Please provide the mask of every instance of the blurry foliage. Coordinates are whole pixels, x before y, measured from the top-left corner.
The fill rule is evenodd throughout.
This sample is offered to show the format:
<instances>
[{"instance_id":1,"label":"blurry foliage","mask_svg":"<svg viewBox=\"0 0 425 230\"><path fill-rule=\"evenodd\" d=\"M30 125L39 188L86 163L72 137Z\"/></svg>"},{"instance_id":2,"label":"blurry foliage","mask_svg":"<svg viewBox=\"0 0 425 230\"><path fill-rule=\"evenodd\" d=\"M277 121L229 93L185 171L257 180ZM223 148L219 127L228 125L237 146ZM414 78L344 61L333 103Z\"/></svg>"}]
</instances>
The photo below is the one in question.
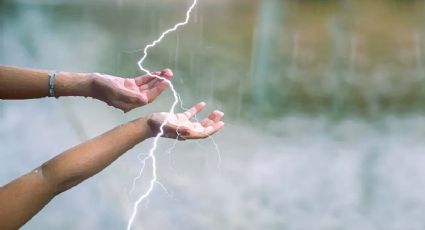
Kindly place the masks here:
<instances>
[{"instance_id":1,"label":"blurry foliage","mask_svg":"<svg viewBox=\"0 0 425 230\"><path fill-rule=\"evenodd\" d=\"M281 1L281 9L277 10L279 21L271 36L275 36L269 71L258 77L268 83L259 85L252 82L253 66L259 63L255 56L255 46L260 42L257 32L262 30L261 18L269 15L260 12L266 1L205 1L200 2L189 25L166 39L152 51L145 65L151 70L170 66L176 71L175 85L188 97L197 99L207 98L222 105L227 113L239 118L254 110L257 114L275 116L293 112L312 114L324 113L336 117L349 115L378 116L381 112L401 113L423 111L425 94L425 1L382 0L374 1L323 0L319 1L305 0ZM147 1L140 3L136 1L109 1L105 3L63 2L46 4L26 2L2 2L2 10L12 15L18 4L27 8L39 8L52 18L49 28L65 28L72 24L83 25L90 22L108 33L112 42L110 48L96 61L99 71L131 77L139 74L136 63L141 54L141 48L158 36L160 32L184 17L183 13L187 6L179 1ZM254 102L257 95L262 95L260 102ZM74 41L78 42L78 33Z\"/></svg>"}]
</instances>

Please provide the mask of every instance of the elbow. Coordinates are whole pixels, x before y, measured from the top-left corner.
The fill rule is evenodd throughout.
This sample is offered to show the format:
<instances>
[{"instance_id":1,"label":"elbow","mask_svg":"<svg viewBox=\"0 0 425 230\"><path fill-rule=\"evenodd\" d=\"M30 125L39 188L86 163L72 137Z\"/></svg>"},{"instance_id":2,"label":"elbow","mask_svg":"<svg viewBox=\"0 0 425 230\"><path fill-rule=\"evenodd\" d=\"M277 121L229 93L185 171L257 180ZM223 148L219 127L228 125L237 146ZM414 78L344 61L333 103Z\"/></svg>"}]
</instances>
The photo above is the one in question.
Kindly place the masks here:
<instances>
[{"instance_id":1,"label":"elbow","mask_svg":"<svg viewBox=\"0 0 425 230\"><path fill-rule=\"evenodd\" d=\"M54 196L55 196L63 192L56 176L54 172L48 163L45 163L35 170L36 174L37 172L42 177L43 183L45 187L49 192L51 194Z\"/></svg>"},{"instance_id":2,"label":"elbow","mask_svg":"<svg viewBox=\"0 0 425 230\"><path fill-rule=\"evenodd\" d=\"M68 190L76 185L80 179L80 177L78 174L74 175L71 173L64 175L61 172L50 165L47 163L43 164L39 169L44 181L45 181L46 185L51 193L56 196L57 195L67 190Z\"/></svg>"}]
</instances>

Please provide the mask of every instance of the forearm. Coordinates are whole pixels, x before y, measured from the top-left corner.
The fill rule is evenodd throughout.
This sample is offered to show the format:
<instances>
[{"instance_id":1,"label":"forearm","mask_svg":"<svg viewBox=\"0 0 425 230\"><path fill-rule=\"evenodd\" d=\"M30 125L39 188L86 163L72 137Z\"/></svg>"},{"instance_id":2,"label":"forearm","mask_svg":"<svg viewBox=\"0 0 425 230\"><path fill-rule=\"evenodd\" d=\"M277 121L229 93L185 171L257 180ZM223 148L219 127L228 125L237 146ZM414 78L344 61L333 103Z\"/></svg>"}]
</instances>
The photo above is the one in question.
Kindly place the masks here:
<instances>
[{"instance_id":1,"label":"forearm","mask_svg":"<svg viewBox=\"0 0 425 230\"><path fill-rule=\"evenodd\" d=\"M49 96L49 88L48 86L50 70L41 70L4 66L0 66L0 99L24 99L39 98ZM91 96L91 85L94 75L90 74L80 73L58 72L55 81L55 96Z\"/></svg>"},{"instance_id":2,"label":"forearm","mask_svg":"<svg viewBox=\"0 0 425 230\"><path fill-rule=\"evenodd\" d=\"M146 119L142 118L120 126L106 133L68 150L45 163L40 167L33 171L13 181L0 189L0 229L16 229L23 225L45 206L50 200L58 194L78 184L102 170L124 153L140 142L153 135L147 125Z\"/></svg>"},{"instance_id":3,"label":"forearm","mask_svg":"<svg viewBox=\"0 0 425 230\"><path fill-rule=\"evenodd\" d=\"M54 188L57 193L62 192L78 184L84 180L92 176L102 170L124 153L133 147L138 143L144 140L152 135L145 118L141 118L117 127L106 133L66 151L58 156L42 165L41 169L46 179Z\"/></svg>"}]
</instances>

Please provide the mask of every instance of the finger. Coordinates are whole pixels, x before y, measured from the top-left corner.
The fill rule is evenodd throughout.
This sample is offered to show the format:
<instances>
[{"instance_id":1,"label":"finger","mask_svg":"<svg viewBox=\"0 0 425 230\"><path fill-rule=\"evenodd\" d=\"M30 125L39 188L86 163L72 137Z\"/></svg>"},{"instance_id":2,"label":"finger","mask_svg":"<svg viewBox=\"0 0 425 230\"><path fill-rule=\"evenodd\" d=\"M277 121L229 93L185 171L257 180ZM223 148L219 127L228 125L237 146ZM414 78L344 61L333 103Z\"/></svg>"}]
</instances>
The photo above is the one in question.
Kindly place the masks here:
<instances>
[{"instance_id":1,"label":"finger","mask_svg":"<svg viewBox=\"0 0 425 230\"><path fill-rule=\"evenodd\" d=\"M167 68L160 71L151 72L151 73L146 75L140 76L135 78L137 86L138 85L146 84L153 79L160 79L157 77L162 77L168 80L169 80L173 77L173 73L171 69Z\"/></svg>"},{"instance_id":2,"label":"finger","mask_svg":"<svg viewBox=\"0 0 425 230\"><path fill-rule=\"evenodd\" d=\"M215 122L221 121L220 120L224 115L224 113L218 110L215 110L207 117L211 120Z\"/></svg>"},{"instance_id":3,"label":"finger","mask_svg":"<svg viewBox=\"0 0 425 230\"><path fill-rule=\"evenodd\" d=\"M146 84L151 81L155 79L159 79L158 78L154 76L160 76L161 74L161 72L159 71L154 71L156 72L151 72L150 75L146 74L147 75L140 76L135 78L135 81L138 86Z\"/></svg>"},{"instance_id":4,"label":"finger","mask_svg":"<svg viewBox=\"0 0 425 230\"><path fill-rule=\"evenodd\" d=\"M167 68L165 69L163 69L160 74L161 77L163 77L168 80L171 80L173 76L173 73L171 69Z\"/></svg>"},{"instance_id":5,"label":"finger","mask_svg":"<svg viewBox=\"0 0 425 230\"><path fill-rule=\"evenodd\" d=\"M170 81L172 79L173 75L171 69L166 68L168 69L165 69L160 72L155 72L156 76L158 76L161 78L155 77L156 78L148 83L147 84L147 88L149 88L156 87L158 83L159 83L165 80L163 79ZM165 86L167 86L166 84Z\"/></svg>"},{"instance_id":6,"label":"finger","mask_svg":"<svg viewBox=\"0 0 425 230\"><path fill-rule=\"evenodd\" d=\"M205 102L201 102L197 104L185 112L184 113L185 116L189 119L196 115L199 112L206 106L206 103Z\"/></svg>"},{"instance_id":7,"label":"finger","mask_svg":"<svg viewBox=\"0 0 425 230\"><path fill-rule=\"evenodd\" d=\"M205 127L213 125L215 123L216 123L221 120L224 115L224 113L220 111L216 110L212 112L211 112L208 117L204 119L201 121L201 125Z\"/></svg>"},{"instance_id":8,"label":"finger","mask_svg":"<svg viewBox=\"0 0 425 230\"><path fill-rule=\"evenodd\" d=\"M157 84L160 82L162 82L162 80L158 78L152 77L153 79L148 82L145 84L140 85L139 88L140 91L146 90L152 88Z\"/></svg>"},{"instance_id":9,"label":"finger","mask_svg":"<svg viewBox=\"0 0 425 230\"><path fill-rule=\"evenodd\" d=\"M210 136L217 132L224 127L224 122L220 121L216 123L212 126L214 128L207 130L206 131L206 135L209 136Z\"/></svg>"},{"instance_id":10,"label":"finger","mask_svg":"<svg viewBox=\"0 0 425 230\"><path fill-rule=\"evenodd\" d=\"M168 87L168 82L164 81L162 82L160 82L157 87L152 88L147 90L146 92L146 96L147 96L149 102L151 102L159 95Z\"/></svg>"},{"instance_id":11,"label":"finger","mask_svg":"<svg viewBox=\"0 0 425 230\"><path fill-rule=\"evenodd\" d=\"M209 119L210 118L206 118L204 119L200 122L203 127L207 127L213 124L214 123L213 120Z\"/></svg>"},{"instance_id":12,"label":"finger","mask_svg":"<svg viewBox=\"0 0 425 230\"><path fill-rule=\"evenodd\" d=\"M160 87L161 89L162 90L168 86L168 84L165 84L161 82L165 80L164 79L169 81L172 79L173 75L172 71L169 69L165 69L160 72L154 72L155 76L159 76L157 77L150 77L154 80L147 81L143 84L139 85L139 90L144 90L156 87Z\"/></svg>"}]
</instances>

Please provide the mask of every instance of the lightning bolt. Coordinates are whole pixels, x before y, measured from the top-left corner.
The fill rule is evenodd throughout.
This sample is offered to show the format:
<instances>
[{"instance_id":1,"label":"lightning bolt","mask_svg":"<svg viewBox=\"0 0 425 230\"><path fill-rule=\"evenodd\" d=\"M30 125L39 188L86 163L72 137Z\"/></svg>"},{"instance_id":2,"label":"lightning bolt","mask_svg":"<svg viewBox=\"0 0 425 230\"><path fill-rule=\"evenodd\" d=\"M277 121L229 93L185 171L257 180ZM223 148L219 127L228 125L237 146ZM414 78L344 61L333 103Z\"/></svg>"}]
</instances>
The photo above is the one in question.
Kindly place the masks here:
<instances>
[{"instance_id":1,"label":"lightning bolt","mask_svg":"<svg viewBox=\"0 0 425 230\"><path fill-rule=\"evenodd\" d=\"M159 138L163 135L164 132L163 127L167 124L171 117L174 113L175 108L179 101L178 93L176 91L172 83L168 79L158 76L151 74L149 70L145 69L142 64L147 57L149 49L157 45L166 35L175 31L180 27L186 25L190 19L191 13L197 4L198 0L193 0L193 2L186 12L186 16L184 21L176 24L171 28L165 31L161 34L159 38L154 41L146 46L143 51L143 56L138 62L139 69L146 73L147 75L158 78L162 80L167 82L173 94L174 101L169 111L169 115L163 122L160 126L160 132L154 137L153 144L146 159L145 158L144 162L148 159L152 159L152 178L150 181L148 190L142 195L137 199L133 206L133 211L129 219L127 226L127 230L131 230L132 225L136 216L139 204L150 195L153 190L154 186L159 183L157 180L157 173L155 151L157 148Z\"/></svg>"}]
</instances>

